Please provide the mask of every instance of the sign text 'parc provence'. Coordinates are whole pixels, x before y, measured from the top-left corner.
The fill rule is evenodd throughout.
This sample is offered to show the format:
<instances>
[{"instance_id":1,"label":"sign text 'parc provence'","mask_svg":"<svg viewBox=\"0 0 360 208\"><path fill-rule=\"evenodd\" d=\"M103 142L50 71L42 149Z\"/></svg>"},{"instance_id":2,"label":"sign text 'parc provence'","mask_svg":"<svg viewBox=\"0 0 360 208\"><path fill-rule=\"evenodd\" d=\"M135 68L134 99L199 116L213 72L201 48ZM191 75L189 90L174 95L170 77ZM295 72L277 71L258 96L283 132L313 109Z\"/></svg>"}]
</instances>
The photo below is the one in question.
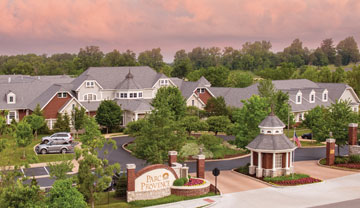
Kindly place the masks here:
<instances>
[{"instance_id":1,"label":"sign text 'parc provence'","mask_svg":"<svg viewBox=\"0 0 360 208\"><path fill-rule=\"evenodd\" d=\"M151 191L169 188L172 186L174 180L176 179L173 173L166 169L162 168L153 170L147 172L135 179L135 192Z\"/></svg>"}]
</instances>

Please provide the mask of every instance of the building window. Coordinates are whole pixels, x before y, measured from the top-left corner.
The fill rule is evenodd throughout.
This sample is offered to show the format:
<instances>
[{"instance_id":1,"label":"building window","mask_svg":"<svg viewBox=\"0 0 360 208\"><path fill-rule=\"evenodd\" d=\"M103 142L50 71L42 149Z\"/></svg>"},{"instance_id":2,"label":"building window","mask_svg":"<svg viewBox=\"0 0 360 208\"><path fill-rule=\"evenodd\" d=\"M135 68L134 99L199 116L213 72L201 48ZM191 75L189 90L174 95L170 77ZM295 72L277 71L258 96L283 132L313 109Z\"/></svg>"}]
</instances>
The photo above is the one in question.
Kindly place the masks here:
<instances>
[{"instance_id":1,"label":"building window","mask_svg":"<svg viewBox=\"0 0 360 208\"><path fill-rule=\"evenodd\" d=\"M14 120L16 120L16 111L10 111L8 115L8 124L12 124L10 123Z\"/></svg>"},{"instance_id":2,"label":"building window","mask_svg":"<svg viewBox=\"0 0 360 208\"><path fill-rule=\"evenodd\" d=\"M133 98L134 97L134 93L129 93L129 98Z\"/></svg>"},{"instance_id":3,"label":"building window","mask_svg":"<svg viewBox=\"0 0 360 208\"><path fill-rule=\"evenodd\" d=\"M299 121L302 121L303 119L303 114L301 113L299 113Z\"/></svg>"},{"instance_id":4,"label":"building window","mask_svg":"<svg viewBox=\"0 0 360 208\"><path fill-rule=\"evenodd\" d=\"M9 103L14 103L14 96L9 96Z\"/></svg>"},{"instance_id":5,"label":"building window","mask_svg":"<svg viewBox=\"0 0 360 208\"><path fill-rule=\"evenodd\" d=\"M301 101L301 96L299 94L297 97L297 102L300 103Z\"/></svg>"},{"instance_id":6,"label":"building window","mask_svg":"<svg viewBox=\"0 0 360 208\"><path fill-rule=\"evenodd\" d=\"M7 95L7 103L10 104L15 104L16 98L15 94L11 92Z\"/></svg>"},{"instance_id":7,"label":"building window","mask_svg":"<svg viewBox=\"0 0 360 208\"><path fill-rule=\"evenodd\" d=\"M75 110L75 104L72 104L72 110Z\"/></svg>"},{"instance_id":8,"label":"building window","mask_svg":"<svg viewBox=\"0 0 360 208\"><path fill-rule=\"evenodd\" d=\"M195 102L196 101L192 100L192 106L194 106Z\"/></svg>"},{"instance_id":9,"label":"building window","mask_svg":"<svg viewBox=\"0 0 360 208\"><path fill-rule=\"evenodd\" d=\"M324 102L327 101L328 97L327 99L327 92L324 92L323 95L323 100Z\"/></svg>"},{"instance_id":10,"label":"building window","mask_svg":"<svg viewBox=\"0 0 360 208\"><path fill-rule=\"evenodd\" d=\"M61 92L59 93L58 94L58 98L66 98L67 97L67 93L65 92Z\"/></svg>"},{"instance_id":11,"label":"building window","mask_svg":"<svg viewBox=\"0 0 360 208\"><path fill-rule=\"evenodd\" d=\"M96 94L90 94L92 93L84 95L84 100L89 101L96 100Z\"/></svg>"},{"instance_id":12,"label":"building window","mask_svg":"<svg viewBox=\"0 0 360 208\"><path fill-rule=\"evenodd\" d=\"M167 86L169 83L170 82L166 79L160 79L160 86Z\"/></svg>"},{"instance_id":13,"label":"building window","mask_svg":"<svg viewBox=\"0 0 360 208\"><path fill-rule=\"evenodd\" d=\"M310 99L309 97L310 103L314 103L315 101L315 91L312 91L310 94Z\"/></svg>"},{"instance_id":14,"label":"building window","mask_svg":"<svg viewBox=\"0 0 360 208\"><path fill-rule=\"evenodd\" d=\"M271 134L273 132L270 131L268 131L266 132Z\"/></svg>"},{"instance_id":15,"label":"building window","mask_svg":"<svg viewBox=\"0 0 360 208\"><path fill-rule=\"evenodd\" d=\"M275 168L282 168L282 154L276 154L275 157Z\"/></svg>"},{"instance_id":16,"label":"building window","mask_svg":"<svg viewBox=\"0 0 360 208\"><path fill-rule=\"evenodd\" d=\"M296 104L301 104L302 100L302 93L299 91L296 95Z\"/></svg>"},{"instance_id":17,"label":"building window","mask_svg":"<svg viewBox=\"0 0 360 208\"><path fill-rule=\"evenodd\" d=\"M201 93L205 93L205 88L199 88L198 87L197 92L203 94Z\"/></svg>"},{"instance_id":18,"label":"building window","mask_svg":"<svg viewBox=\"0 0 360 208\"><path fill-rule=\"evenodd\" d=\"M86 81L86 87L89 88L93 88L95 84L94 81Z\"/></svg>"},{"instance_id":19,"label":"building window","mask_svg":"<svg viewBox=\"0 0 360 208\"><path fill-rule=\"evenodd\" d=\"M139 98L142 98L142 92L139 92L138 95Z\"/></svg>"}]
</instances>

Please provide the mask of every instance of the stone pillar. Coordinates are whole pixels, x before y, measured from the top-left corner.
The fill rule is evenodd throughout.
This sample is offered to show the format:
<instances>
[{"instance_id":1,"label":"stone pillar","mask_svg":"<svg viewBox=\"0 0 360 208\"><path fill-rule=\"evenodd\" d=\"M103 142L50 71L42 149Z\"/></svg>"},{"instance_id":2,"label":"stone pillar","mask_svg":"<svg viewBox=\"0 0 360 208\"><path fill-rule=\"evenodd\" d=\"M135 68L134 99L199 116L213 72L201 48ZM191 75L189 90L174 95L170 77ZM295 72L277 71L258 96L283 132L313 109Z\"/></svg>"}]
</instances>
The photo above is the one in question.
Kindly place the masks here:
<instances>
[{"instance_id":1,"label":"stone pillar","mask_svg":"<svg viewBox=\"0 0 360 208\"><path fill-rule=\"evenodd\" d=\"M168 164L170 167L173 165L171 164L177 162L177 151L169 151L168 154L169 158L168 160Z\"/></svg>"},{"instance_id":2,"label":"stone pillar","mask_svg":"<svg viewBox=\"0 0 360 208\"><path fill-rule=\"evenodd\" d=\"M335 157L335 139L326 139L326 165L334 165Z\"/></svg>"},{"instance_id":3,"label":"stone pillar","mask_svg":"<svg viewBox=\"0 0 360 208\"><path fill-rule=\"evenodd\" d=\"M186 166L186 163L183 168L182 166L180 169L180 178L188 178L188 173L189 167Z\"/></svg>"},{"instance_id":4,"label":"stone pillar","mask_svg":"<svg viewBox=\"0 0 360 208\"><path fill-rule=\"evenodd\" d=\"M358 124L356 123L350 123L349 126L348 130L349 132L349 139L348 141L349 145L358 145L357 142L357 132Z\"/></svg>"},{"instance_id":5,"label":"stone pillar","mask_svg":"<svg viewBox=\"0 0 360 208\"><path fill-rule=\"evenodd\" d=\"M201 178L205 179L205 155L198 155L197 158L197 178Z\"/></svg>"},{"instance_id":6,"label":"stone pillar","mask_svg":"<svg viewBox=\"0 0 360 208\"><path fill-rule=\"evenodd\" d=\"M136 165L134 164L126 164L127 172L127 189L128 193L130 191L135 191L135 176L136 178L135 173Z\"/></svg>"},{"instance_id":7,"label":"stone pillar","mask_svg":"<svg viewBox=\"0 0 360 208\"><path fill-rule=\"evenodd\" d=\"M249 173L250 175L254 175L255 173L256 167L254 165L254 160L253 162L254 158L254 155L253 157L254 152L252 150L251 152L251 156L250 160Z\"/></svg>"},{"instance_id":8,"label":"stone pillar","mask_svg":"<svg viewBox=\"0 0 360 208\"><path fill-rule=\"evenodd\" d=\"M261 152L258 152L258 168L256 170L256 177L262 178L261 177L263 176L262 161L262 156Z\"/></svg>"}]
</instances>

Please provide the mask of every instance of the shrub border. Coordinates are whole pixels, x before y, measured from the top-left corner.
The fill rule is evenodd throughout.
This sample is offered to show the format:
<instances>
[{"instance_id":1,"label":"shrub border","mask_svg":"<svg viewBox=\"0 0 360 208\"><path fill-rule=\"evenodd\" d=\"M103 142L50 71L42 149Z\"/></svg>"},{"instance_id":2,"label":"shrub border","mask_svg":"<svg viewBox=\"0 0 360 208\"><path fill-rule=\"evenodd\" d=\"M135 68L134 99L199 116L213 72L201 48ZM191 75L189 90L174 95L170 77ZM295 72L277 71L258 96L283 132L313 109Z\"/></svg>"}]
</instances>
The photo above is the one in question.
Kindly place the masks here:
<instances>
[{"instance_id":1,"label":"shrub border","mask_svg":"<svg viewBox=\"0 0 360 208\"><path fill-rule=\"evenodd\" d=\"M359 173L360 171L360 169L354 169L341 167L333 166L323 165L319 162L322 160L327 158L321 158L321 159L317 161L317 164L318 166L327 168L340 170L347 171L349 171Z\"/></svg>"}]
</instances>

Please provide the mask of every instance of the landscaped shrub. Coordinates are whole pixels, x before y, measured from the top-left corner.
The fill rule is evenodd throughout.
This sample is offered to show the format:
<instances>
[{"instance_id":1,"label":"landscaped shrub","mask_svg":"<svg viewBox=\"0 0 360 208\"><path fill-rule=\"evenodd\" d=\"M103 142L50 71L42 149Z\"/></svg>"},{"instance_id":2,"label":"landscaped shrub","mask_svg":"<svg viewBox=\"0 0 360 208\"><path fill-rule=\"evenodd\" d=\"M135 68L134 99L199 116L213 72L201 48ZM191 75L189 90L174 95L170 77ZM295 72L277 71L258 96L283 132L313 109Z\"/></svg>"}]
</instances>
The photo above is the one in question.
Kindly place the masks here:
<instances>
[{"instance_id":1,"label":"landscaped shrub","mask_svg":"<svg viewBox=\"0 0 360 208\"><path fill-rule=\"evenodd\" d=\"M249 174L249 169L250 163L248 163L244 166L242 166L234 170L237 172L244 174Z\"/></svg>"},{"instance_id":2,"label":"landscaped shrub","mask_svg":"<svg viewBox=\"0 0 360 208\"><path fill-rule=\"evenodd\" d=\"M187 178L178 178L180 179L176 179L173 183L174 186L184 186L185 182L186 184L188 180Z\"/></svg>"},{"instance_id":3,"label":"landscaped shrub","mask_svg":"<svg viewBox=\"0 0 360 208\"><path fill-rule=\"evenodd\" d=\"M193 142L188 142L182 147L179 154L181 158L185 158L186 159L191 156L194 156L199 154L199 150L200 146L197 144ZM206 158L213 158L213 156L212 152L211 152L205 148L203 148L203 154L204 154Z\"/></svg>"},{"instance_id":4,"label":"landscaped shrub","mask_svg":"<svg viewBox=\"0 0 360 208\"><path fill-rule=\"evenodd\" d=\"M349 157L335 157L335 159L334 163L337 164L344 164L349 162Z\"/></svg>"},{"instance_id":5,"label":"landscaped shrub","mask_svg":"<svg viewBox=\"0 0 360 208\"><path fill-rule=\"evenodd\" d=\"M118 197L126 197L127 183L127 179L125 175L126 174L122 174L122 175L117 181L115 189L115 195Z\"/></svg>"},{"instance_id":6,"label":"landscaped shrub","mask_svg":"<svg viewBox=\"0 0 360 208\"><path fill-rule=\"evenodd\" d=\"M349 159L350 162L353 163L360 163L360 155L351 155Z\"/></svg>"},{"instance_id":7,"label":"landscaped shrub","mask_svg":"<svg viewBox=\"0 0 360 208\"><path fill-rule=\"evenodd\" d=\"M145 120L147 119L140 119L136 121L132 121L128 123L125 130L124 131L125 134L128 134L132 136L137 136L141 129L145 126L147 121Z\"/></svg>"},{"instance_id":8,"label":"landscaped shrub","mask_svg":"<svg viewBox=\"0 0 360 208\"><path fill-rule=\"evenodd\" d=\"M198 138L198 144L203 144L205 148L213 152L214 147L215 148L219 148L217 147L220 146L223 140L224 139L211 135L203 135Z\"/></svg>"}]
</instances>

